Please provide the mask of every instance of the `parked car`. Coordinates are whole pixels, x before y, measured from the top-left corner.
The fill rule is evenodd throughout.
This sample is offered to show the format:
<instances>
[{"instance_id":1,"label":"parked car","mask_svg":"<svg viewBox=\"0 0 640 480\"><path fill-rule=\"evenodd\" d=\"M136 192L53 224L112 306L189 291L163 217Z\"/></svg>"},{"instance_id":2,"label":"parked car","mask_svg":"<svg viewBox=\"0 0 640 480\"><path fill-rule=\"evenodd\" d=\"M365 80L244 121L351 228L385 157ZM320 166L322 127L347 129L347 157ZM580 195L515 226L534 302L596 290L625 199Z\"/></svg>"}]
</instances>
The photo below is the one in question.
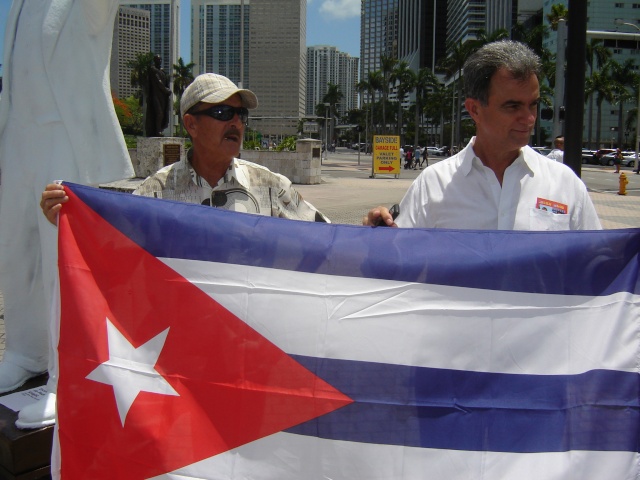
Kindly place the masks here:
<instances>
[{"instance_id":1,"label":"parked car","mask_svg":"<svg viewBox=\"0 0 640 480\"><path fill-rule=\"evenodd\" d=\"M616 149L598 149L594 155L594 163L600 165L607 165L611 166L615 164L614 163L613 156L607 157L608 154L615 153Z\"/></svg>"},{"instance_id":2,"label":"parked car","mask_svg":"<svg viewBox=\"0 0 640 480\"><path fill-rule=\"evenodd\" d=\"M629 152L623 152L624 159L623 160L622 164L625 166L630 167L634 167L635 165L634 161L635 163L636 156L635 152L627 151Z\"/></svg>"},{"instance_id":3,"label":"parked car","mask_svg":"<svg viewBox=\"0 0 640 480\"><path fill-rule=\"evenodd\" d=\"M598 163L596 162L595 155L596 151L587 149L582 149L582 164L594 164Z\"/></svg>"},{"instance_id":4,"label":"parked car","mask_svg":"<svg viewBox=\"0 0 640 480\"><path fill-rule=\"evenodd\" d=\"M434 153L435 156L449 156L449 154L450 150L448 146L443 146L436 149ZM434 147L430 147L428 148L432 148Z\"/></svg>"},{"instance_id":5,"label":"parked car","mask_svg":"<svg viewBox=\"0 0 640 480\"><path fill-rule=\"evenodd\" d=\"M437 147L426 147L428 156L432 157L433 156L439 156L439 148Z\"/></svg>"},{"instance_id":6,"label":"parked car","mask_svg":"<svg viewBox=\"0 0 640 480\"><path fill-rule=\"evenodd\" d=\"M537 147L531 147L539 153L544 156L548 155L551 151L553 149L546 147L541 147L535 146Z\"/></svg>"}]
</instances>

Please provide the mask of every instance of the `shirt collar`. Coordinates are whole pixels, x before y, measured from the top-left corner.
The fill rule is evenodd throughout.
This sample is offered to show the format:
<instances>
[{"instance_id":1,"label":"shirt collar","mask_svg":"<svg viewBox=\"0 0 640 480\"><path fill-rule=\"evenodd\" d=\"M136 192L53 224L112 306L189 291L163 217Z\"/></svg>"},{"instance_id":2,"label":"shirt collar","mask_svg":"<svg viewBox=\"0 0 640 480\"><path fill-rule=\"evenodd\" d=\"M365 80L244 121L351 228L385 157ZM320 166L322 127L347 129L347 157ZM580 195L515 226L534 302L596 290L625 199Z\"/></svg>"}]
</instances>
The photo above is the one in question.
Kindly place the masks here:
<instances>
[{"instance_id":1,"label":"shirt collar","mask_svg":"<svg viewBox=\"0 0 640 480\"><path fill-rule=\"evenodd\" d=\"M484 166L483 162L477 157L473 149L476 137L474 136L467 145L460 153L461 158L460 162L460 170L465 176L470 173L475 163L479 167ZM521 164L527 168L533 173L537 170L538 164L536 156L537 154L531 147L527 146L521 148L518 156L512 164L512 165Z\"/></svg>"},{"instance_id":2,"label":"shirt collar","mask_svg":"<svg viewBox=\"0 0 640 480\"><path fill-rule=\"evenodd\" d=\"M240 159L233 158L225 174L214 187L210 185L205 179L196 173L191 164L192 150L191 148L187 153L188 166L192 182L196 185L214 189L225 184L238 184L245 188L249 188L250 184L249 177L249 173L245 164Z\"/></svg>"}]
</instances>

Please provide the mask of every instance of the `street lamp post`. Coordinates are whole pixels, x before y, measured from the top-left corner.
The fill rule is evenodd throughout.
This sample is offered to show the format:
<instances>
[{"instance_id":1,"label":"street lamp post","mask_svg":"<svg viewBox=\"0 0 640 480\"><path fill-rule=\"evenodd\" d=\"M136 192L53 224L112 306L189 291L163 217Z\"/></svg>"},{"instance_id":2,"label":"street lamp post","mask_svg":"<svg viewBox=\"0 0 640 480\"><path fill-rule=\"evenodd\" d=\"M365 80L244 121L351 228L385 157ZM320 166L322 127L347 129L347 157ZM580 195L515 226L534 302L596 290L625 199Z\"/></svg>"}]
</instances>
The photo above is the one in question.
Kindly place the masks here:
<instances>
[{"instance_id":1,"label":"street lamp post","mask_svg":"<svg viewBox=\"0 0 640 480\"><path fill-rule=\"evenodd\" d=\"M636 173L640 173L639 153L640 145L640 85L638 85L638 99L636 117L636 128L635 151L634 170ZM621 19L615 19L614 23L617 25L622 25L631 26L635 28L640 32L640 27L632 23L625 22Z\"/></svg>"},{"instance_id":2,"label":"street lamp post","mask_svg":"<svg viewBox=\"0 0 640 480\"><path fill-rule=\"evenodd\" d=\"M329 111L330 103L324 103L325 109L325 160L329 159L328 158L328 152L329 146L328 139L329 141L328 134L329 129L328 131Z\"/></svg>"}]
</instances>

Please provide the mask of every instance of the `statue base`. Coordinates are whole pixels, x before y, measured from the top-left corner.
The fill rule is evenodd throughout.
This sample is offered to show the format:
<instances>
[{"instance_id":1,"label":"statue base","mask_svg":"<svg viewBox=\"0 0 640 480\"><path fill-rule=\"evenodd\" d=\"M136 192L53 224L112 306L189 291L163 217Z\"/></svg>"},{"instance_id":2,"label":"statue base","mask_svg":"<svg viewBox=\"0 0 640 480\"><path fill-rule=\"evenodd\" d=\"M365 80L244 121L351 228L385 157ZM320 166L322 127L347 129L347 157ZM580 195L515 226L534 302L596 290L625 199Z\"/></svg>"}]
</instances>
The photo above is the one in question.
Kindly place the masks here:
<instances>
[{"instance_id":1,"label":"statue base","mask_svg":"<svg viewBox=\"0 0 640 480\"><path fill-rule=\"evenodd\" d=\"M54 427L50 426L38 429L21 430L14 425L19 413L0 404L0 478L8 480L33 480L50 478L50 467ZM22 387L8 394L45 385L48 377L46 373L30 380Z\"/></svg>"},{"instance_id":2,"label":"statue base","mask_svg":"<svg viewBox=\"0 0 640 480\"><path fill-rule=\"evenodd\" d=\"M141 178L145 178L154 174L163 167L176 162L184 158L186 154L185 148L186 138L180 137L138 137L135 160L132 155L132 162L136 177Z\"/></svg>"}]
</instances>

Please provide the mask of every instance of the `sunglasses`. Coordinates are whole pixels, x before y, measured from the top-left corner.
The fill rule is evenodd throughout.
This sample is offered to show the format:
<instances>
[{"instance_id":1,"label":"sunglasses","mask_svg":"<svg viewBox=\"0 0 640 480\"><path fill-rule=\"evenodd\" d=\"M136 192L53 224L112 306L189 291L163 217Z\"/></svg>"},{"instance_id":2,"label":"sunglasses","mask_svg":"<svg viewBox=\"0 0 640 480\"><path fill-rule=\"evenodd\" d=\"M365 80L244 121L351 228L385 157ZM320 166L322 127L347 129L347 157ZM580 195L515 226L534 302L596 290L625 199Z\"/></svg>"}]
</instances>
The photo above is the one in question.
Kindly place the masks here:
<instances>
[{"instance_id":1,"label":"sunglasses","mask_svg":"<svg viewBox=\"0 0 640 480\"><path fill-rule=\"evenodd\" d=\"M221 121L230 121L237 114L241 122L245 124L248 122L249 113L247 108L243 107L235 107L223 104L221 105L217 105L201 111L193 112L193 115L206 115L214 119Z\"/></svg>"}]
</instances>

